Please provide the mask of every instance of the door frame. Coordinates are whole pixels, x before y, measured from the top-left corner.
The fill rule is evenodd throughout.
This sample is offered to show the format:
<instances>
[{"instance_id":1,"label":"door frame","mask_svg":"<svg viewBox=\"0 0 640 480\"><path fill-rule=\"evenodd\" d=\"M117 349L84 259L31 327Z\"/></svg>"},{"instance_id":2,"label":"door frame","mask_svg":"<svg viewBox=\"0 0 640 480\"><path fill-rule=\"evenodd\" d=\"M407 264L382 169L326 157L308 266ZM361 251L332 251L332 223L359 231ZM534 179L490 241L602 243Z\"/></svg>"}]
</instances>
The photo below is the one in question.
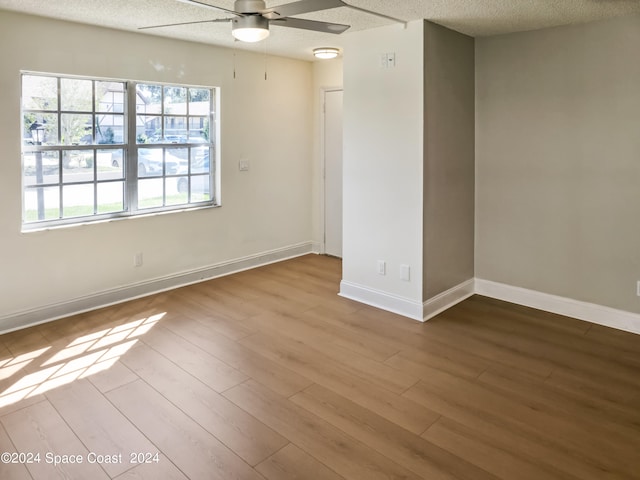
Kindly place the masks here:
<instances>
[{"instance_id":1,"label":"door frame","mask_svg":"<svg viewBox=\"0 0 640 480\"><path fill-rule=\"evenodd\" d=\"M327 198L326 191L326 131L325 127L326 121L326 94L330 92L344 92L343 87L322 87L320 90L321 118L320 125L320 149L321 171L320 205L320 211L322 227L321 236L320 254L326 254L326 233L327 229L326 212L326 202Z\"/></svg>"}]
</instances>

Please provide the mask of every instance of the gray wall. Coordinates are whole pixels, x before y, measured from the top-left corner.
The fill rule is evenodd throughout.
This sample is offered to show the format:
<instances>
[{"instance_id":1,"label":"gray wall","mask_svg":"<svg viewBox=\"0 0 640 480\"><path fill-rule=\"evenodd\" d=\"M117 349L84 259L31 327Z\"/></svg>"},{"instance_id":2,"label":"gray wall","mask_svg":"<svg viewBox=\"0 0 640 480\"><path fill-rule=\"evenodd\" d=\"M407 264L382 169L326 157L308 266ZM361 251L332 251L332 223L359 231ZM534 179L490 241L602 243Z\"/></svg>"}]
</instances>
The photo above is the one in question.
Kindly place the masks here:
<instances>
[{"instance_id":1,"label":"gray wall","mask_svg":"<svg viewBox=\"0 0 640 480\"><path fill-rule=\"evenodd\" d=\"M640 42L640 16L596 23L480 39L476 43L476 277L634 312L640 312L640 297L636 296L636 281L640 279L640 62L637 55Z\"/></svg>"},{"instance_id":2,"label":"gray wall","mask_svg":"<svg viewBox=\"0 0 640 480\"><path fill-rule=\"evenodd\" d=\"M424 50L425 59L424 128L424 175L423 192L424 204L423 239L424 243L423 256L424 267L423 296L425 300L474 277L474 60L474 39L432 23L425 21Z\"/></svg>"}]
</instances>

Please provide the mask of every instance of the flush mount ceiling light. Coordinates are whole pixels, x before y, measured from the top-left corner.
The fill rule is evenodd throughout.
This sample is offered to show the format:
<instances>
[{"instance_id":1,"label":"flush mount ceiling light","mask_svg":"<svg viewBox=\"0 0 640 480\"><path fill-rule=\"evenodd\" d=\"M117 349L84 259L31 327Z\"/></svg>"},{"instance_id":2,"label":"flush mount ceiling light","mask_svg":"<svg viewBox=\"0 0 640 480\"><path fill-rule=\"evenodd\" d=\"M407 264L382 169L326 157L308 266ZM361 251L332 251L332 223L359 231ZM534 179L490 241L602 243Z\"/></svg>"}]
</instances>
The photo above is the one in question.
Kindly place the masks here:
<instances>
[{"instance_id":1,"label":"flush mount ceiling light","mask_svg":"<svg viewBox=\"0 0 640 480\"><path fill-rule=\"evenodd\" d=\"M232 19L232 33L233 37L240 41L252 43L258 42L266 39L269 35L269 22L266 18L259 15L248 15Z\"/></svg>"},{"instance_id":2,"label":"flush mount ceiling light","mask_svg":"<svg viewBox=\"0 0 640 480\"><path fill-rule=\"evenodd\" d=\"M336 58L339 54L339 49L332 47L321 47L313 49L313 53L316 58L323 59L331 59Z\"/></svg>"}]
</instances>

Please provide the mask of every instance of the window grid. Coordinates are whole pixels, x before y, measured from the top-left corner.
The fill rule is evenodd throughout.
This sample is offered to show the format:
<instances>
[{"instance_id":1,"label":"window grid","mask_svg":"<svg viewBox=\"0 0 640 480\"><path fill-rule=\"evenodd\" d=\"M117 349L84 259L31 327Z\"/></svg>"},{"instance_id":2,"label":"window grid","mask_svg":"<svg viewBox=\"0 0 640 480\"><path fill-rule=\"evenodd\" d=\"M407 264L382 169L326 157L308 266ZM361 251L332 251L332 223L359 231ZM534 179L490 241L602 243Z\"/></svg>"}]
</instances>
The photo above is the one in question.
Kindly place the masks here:
<instances>
[{"instance_id":1,"label":"window grid","mask_svg":"<svg viewBox=\"0 0 640 480\"><path fill-rule=\"evenodd\" d=\"M145 84L128 81L23 73L22 111L23 149L23 229L45 227L196 207L216 205L214 187L215 165L215 135L214 110L216 89L212 88L157 84ZM160 97L155 99L157 112L152 112L151 123L147 122L148 112L140 113L140 85L159 91ZM150 139L147 135L154 126L154 117L161 136ZM176 130L166 130L166 119ZM88 89L84 97L74 90ZM194 95L199 101L193 104L191 100Z\"/></svg>"}]
</instances>

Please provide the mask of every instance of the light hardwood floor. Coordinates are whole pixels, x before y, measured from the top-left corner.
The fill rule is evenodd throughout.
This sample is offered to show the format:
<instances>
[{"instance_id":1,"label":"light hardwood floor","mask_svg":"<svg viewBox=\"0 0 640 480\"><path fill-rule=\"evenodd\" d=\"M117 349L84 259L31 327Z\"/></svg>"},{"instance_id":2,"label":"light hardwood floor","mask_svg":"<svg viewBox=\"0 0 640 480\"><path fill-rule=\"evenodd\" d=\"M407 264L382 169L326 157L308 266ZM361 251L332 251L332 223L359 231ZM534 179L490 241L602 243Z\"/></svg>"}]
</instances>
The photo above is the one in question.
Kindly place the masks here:
<instances>
[{"instance_id":1,"label":"light hardwood floor","mask_svg":"<svg viewBox=\"0 0 640 480\"><path fill-rule=\"evenodd\" d=\"M253 479L288 480L465 479L469 480L640 479L640 336L476 296L423 324L337 297L341 265L338 259L311 255L206 282L13 333L0 336L0 420L0 479Z\"/></svg>"}]
</instances>

